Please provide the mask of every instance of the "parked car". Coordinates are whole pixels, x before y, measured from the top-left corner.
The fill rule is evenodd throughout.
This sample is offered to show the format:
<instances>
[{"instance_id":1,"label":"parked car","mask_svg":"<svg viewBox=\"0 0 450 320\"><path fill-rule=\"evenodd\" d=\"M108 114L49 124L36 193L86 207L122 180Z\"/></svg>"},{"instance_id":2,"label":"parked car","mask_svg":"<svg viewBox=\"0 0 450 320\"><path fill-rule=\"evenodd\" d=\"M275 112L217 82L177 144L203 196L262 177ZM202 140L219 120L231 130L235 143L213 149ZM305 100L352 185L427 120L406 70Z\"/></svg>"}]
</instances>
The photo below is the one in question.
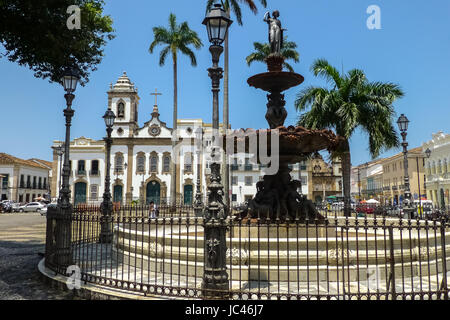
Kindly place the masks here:
<instances>
[{"instance_id":1,"label":"parked car","mask_svg":"<svg viewBox=\"0 0 450 320\"><path fill-rule=\"evenodd\" d=\"M39 212L43 210L43 208L46 208L46 205L42 204L38 202L31 202L23 206L20 206L18 210L20 212Z\"/></svg>"},{"instance_id":2,"label":"parked car","mask_svg":"<svg viewBox=\"0 0 450 320\"><path fill-rule=\"evenodd\" d=\"M375 206L368 205L364 205L364 204L362 205L358 205L356 208L356 213L373 214L375 210Z\"/></svg>"},{"instance_id":3,"label":"parked car","mask_svg":"<svg viewBox=\"0 0 450 320\"><path fill-rule=\"evenodd\" d=\"M19 212L19 208L22 206L21 203L13 203L11 208L12 210L12 212Z\"/></svg>"}]
</instances>

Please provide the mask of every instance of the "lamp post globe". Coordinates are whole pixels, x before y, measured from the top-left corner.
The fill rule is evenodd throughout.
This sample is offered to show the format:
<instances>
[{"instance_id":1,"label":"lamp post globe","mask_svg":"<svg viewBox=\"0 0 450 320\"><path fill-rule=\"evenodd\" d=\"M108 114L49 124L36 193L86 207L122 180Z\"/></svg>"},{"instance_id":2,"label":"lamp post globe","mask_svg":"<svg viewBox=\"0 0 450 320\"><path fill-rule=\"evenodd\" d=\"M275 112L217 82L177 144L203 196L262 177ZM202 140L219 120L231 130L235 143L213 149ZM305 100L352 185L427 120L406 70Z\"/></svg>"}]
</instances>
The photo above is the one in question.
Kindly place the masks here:
<instances>
[{"instance_id":1,"label":"lamp post globe","mask_svg":"<svg viewBox=\"0 0 450 320\"><path fill-rule=\"evenodd\" d=\"M61 82L64 88L64 89L67 93L71 93L75 92L78 82L80 79L80 73L78 69L74 67L66 67L63 72L63 74L61 78Z\"/></svg>"},{"instance_id":2,"label":"lamp post globe","mask_svg":"<svg viewBox=\"0 0 450 320\"><path fill-rule=\"evenodd\" d=\"M208 12L203 22L207 29L208 37L209 40L212 45L220 46L224 41L229 28L233 21L231 20L229 16L222 7L221 4L215 4L213 8Z\"/></svg>"},{"instance_id":3,"label":"lamp post globe","mask_svg":"<svg viewBox=\"0 0 450 320\"><path fill-rule=\"evenodd\" d=\"M103 117L105 124L107 128L112 128L113 124L114 126L114 121L116 117L113 111L109 109L108 109Z\"/></svg>"},{"instance_id":4,"label":"lamp post globe","mask_svg":"<svg viewBox=\"0 0 450 320\"><path fill-rule=\"evenodd\" d=\"M427 158L430 158L431 155L431 151L428 147L425 152Z\"/></svg>"},{"instance_id":5,"label":"lamp post globe","mask_svg":"<svg viewBox=\"0 0 450 320\"><path fill-rule=\"evenodd\" d=\"M409 120L408 119L404 114L400 114L402 115L398 118L397 122L399 129L402 133L407 131L408 129Z\"/></svg>"}]
</instances>

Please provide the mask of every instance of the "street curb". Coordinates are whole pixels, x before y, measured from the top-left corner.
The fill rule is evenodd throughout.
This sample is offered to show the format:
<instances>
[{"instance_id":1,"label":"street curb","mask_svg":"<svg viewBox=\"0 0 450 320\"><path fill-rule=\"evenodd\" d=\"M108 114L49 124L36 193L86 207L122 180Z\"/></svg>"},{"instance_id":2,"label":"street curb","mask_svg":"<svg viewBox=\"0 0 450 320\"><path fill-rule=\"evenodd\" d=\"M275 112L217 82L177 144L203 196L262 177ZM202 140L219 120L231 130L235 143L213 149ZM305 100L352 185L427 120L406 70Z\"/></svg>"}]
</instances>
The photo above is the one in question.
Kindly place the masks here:
<instances>
[{"instance_id":1,"label":"street curb","mask_svg":"<svg viewBox=\"0 0 450 320\"><path fill-rule=\"evenodd\" d=\"M178 298L150 295L145 295L144 293L138 292L131 294L124 290L113 288L91 283L83 283L83 281L80 289L76 289L70 290L66 284L68 277L56 273L46 267L45 266L45 257L38 263L38 268L42 280L55 289L63 291L71 291L74 297L90 300L176 300Z\"/></svg>"}]
</instances>

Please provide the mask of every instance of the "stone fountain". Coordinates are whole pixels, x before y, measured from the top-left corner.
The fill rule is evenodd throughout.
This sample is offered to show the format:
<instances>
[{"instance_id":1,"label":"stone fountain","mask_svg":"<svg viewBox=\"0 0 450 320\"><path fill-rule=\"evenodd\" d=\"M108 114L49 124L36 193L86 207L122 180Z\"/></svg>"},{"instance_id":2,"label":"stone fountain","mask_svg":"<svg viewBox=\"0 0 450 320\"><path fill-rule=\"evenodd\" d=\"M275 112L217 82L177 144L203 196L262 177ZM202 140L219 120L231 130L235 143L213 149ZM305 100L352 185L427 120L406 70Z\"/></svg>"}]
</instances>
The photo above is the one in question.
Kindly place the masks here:
<instances>
[{"instance_id":1,"label":"stone fountain","mask_svg":"<svg viewBox=\"0 0 450 320\"><path fill-rule=\"evenodd\" d=\"M255 131L257 135L263 133L269 135L271 130L276 130L279 141L279 169L275 175L265 175L262 181L257 182L257 194L247 202L247 208L239 215L243 217L248 215L252 218L284 219L288 217L292 219L298 218L302 221L306 218L324 220L318 212L312 202L298 193L296 189L301 188L301 181L291 179L289 164L294 164L306 159L312 153L326 149L330 152L339 146L341 139L329 130L309 130L302 127L290 126L286 128L284 124L287 114L283 92L301 84L304 80L302 75L292 72L283 71L284 58L281 54L283 35L278 11L274 11L272 19L267 12L264 19L269 25L269 40L272 52L265 60L269 71L251 76L247 81L250 86L267 92L267 111L265 117L271 129ZM267 148L270 153L270 141Z\"/></svg>"}]
</instances>

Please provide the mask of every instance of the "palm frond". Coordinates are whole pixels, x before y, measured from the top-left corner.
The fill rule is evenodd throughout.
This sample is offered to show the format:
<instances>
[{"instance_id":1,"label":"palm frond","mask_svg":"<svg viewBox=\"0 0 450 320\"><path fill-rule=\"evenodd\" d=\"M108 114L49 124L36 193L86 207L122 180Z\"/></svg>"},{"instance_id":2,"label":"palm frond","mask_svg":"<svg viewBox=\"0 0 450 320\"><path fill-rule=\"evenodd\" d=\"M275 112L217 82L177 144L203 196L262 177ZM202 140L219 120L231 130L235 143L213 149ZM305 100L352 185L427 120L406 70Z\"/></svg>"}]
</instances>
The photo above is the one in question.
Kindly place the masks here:
<instances>
[{"instance_id":1,"label":"palm frond","mask_svg":"<svg viewBox=\"0 0 450 320\"><path fill-rule=\"evenodd\" d=\"M331 66L327 60L323 59L317 59L313 64L311 67L311 70L315 76L320 76L322 77L329 82L334 83L334 85L338 88L339 88L341 84L342 78L338 70L332 66Z\"/></svg>"}]
</instances>

